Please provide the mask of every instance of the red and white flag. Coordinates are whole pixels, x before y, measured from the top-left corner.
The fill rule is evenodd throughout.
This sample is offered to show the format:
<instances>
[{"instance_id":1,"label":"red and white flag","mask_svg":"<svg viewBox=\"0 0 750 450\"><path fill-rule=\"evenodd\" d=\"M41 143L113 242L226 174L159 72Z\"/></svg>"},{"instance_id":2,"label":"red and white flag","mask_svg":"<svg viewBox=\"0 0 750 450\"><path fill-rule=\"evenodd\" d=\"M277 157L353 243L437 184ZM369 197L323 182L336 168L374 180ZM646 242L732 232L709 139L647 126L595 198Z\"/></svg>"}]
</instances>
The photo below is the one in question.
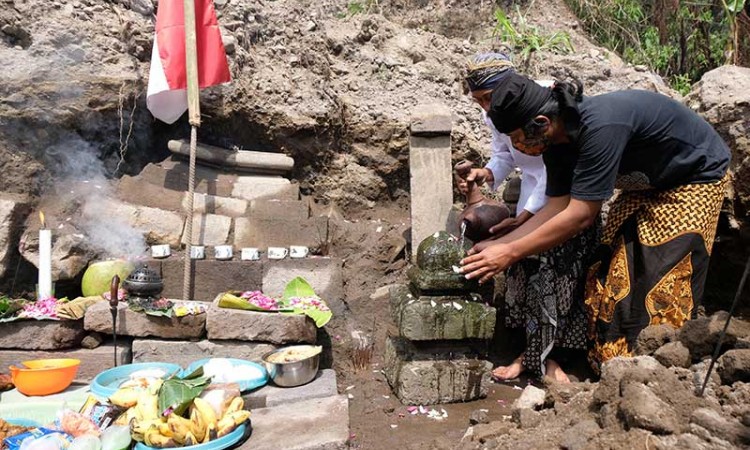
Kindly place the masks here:
<instances>
[{"instance_id":1,"label":"red and white flag","mask_svg":"<svg viewBox=\"0 0 750 450\"><path fill-rule=\"evenodd\" d=\"M147 94L147 107L156 118L170 124L176 122L188 108L187 94L184 17L183 0L159 0ZM195 0L196 32L199 86L203 88L227 82L231 79L225 52L212 0Z\"/></svg>"}]
</instances>

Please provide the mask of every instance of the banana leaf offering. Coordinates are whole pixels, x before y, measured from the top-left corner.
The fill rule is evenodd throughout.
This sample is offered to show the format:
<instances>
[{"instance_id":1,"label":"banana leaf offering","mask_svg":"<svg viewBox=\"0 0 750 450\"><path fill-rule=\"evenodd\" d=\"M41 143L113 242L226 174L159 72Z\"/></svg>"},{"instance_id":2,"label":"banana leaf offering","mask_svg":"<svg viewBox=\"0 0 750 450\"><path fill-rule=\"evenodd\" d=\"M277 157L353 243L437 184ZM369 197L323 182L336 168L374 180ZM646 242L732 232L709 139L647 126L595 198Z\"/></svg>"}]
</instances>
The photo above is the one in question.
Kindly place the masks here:
<instances>
[{"instance_id":1,"label":"banana leaf offering","mask_svg":"<svg viewBox=\"0 0 750 450\"><path fill-rule=\"evenodd\" d=\"M183 378L173 377L164 381L159 391L158 398L158 411L164 415L168 415L167 412L182 415L187 409L196 397L197 397L211 384L211 379L204 376L203 367L199 367L195 371Z\"/></svg>"},{"instance_id":2,"label":"banana leaf offering","mask_svg":"<svg viewBox=\"0 0 750 450\"><path fill-rule=\"evenodd\" d=\"M325 326L332 317L332 313L323 299L316 295L310 284L300 276L287 283L281 299L275 299L265 295L259 291L229 292L222 294L219 299L218 306L224 308L239 309L262 312L273 312L289 314L304 314L312 319L318 328Z\"/></svg>"}]
</instances>

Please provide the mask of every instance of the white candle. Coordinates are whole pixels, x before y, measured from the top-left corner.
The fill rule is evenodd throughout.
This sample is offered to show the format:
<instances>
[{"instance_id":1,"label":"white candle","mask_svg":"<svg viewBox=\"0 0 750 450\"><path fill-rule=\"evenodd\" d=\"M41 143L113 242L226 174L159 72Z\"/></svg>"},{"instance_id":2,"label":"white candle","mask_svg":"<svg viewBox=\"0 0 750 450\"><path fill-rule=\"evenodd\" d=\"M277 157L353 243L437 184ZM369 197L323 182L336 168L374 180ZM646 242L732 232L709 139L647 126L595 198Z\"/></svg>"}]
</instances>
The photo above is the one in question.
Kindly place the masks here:
<instances>
[{"instance_id":1,"label":"white candle","mask_svg":"<svg viewBox=\"0 0 750 450\"><path fill-rule=\"evenodd\" d=\"M38 291L38 300L45 299L52 296L51 263L51 230L47 229L39 229L39 258ZM44 228L44 216L40 212L40 216L42 221L42 228Z\"/></svg>"}]
</instances>

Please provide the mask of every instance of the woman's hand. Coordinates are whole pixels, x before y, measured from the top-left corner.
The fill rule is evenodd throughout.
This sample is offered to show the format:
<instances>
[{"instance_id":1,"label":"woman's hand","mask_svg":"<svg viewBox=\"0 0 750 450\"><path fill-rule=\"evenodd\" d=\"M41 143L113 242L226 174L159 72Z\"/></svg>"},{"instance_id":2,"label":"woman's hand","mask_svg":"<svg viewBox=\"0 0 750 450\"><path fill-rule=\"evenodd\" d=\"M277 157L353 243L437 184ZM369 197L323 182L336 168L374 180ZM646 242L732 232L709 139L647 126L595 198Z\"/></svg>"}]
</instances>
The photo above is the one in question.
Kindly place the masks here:
<instances>
[{"instance_id":1,"label":"woman's hand","mask_svg":"<svg viewBox=\"0 0 750 450\"><path fill-rule=\"evenodd\" d=\"M519 259L516 255L512 244L507 244L488 241L484 241L474 246L470 251L470 255L461 260L461 271L467 279L474 279L479 278L479 284L482 284L490 280L494 276L507 268ZM482 249L477 248L478 246L487 243Z\"/></svg>"},{"instance_id":2,"label":"woman's hand","mask_svg":"<svg viewBox=\"0 0 750 450\"><path fill-rule=\"evenodd\" d=\"M489 232L493 234L497 238L501 237L511 232L520 226L532 217L534 215L528 211L524 209L517 217L513 218L508 218L495 225L489 229Z\"/></svg>"}]
</instances>

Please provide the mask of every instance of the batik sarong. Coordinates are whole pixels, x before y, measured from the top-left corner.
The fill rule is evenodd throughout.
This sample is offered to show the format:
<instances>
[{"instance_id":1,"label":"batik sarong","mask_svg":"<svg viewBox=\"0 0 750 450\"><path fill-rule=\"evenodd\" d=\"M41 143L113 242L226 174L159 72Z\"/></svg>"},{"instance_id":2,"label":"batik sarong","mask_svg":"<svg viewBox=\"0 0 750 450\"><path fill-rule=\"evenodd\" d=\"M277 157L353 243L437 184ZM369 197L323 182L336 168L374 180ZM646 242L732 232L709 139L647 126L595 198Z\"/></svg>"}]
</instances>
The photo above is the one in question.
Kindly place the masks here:
<instances>
[{"instance_id":1,"label":"batik sarong","mask_svg":"<svg viewBox=\"0 0 750 450\"><path fill-rule=\"evenodd\" d=\"M599 227L593 226L575 237L556 247L537 256L523 259L509 268L506 276L507 290L505 299L506 315L505 319L507 327L524 329L526 336L526 348L523 359L523 366L537 378L545 374L545 362L553 348L586 349L586 317L583 302L587 268L597 247Z\"/></svg>"},{"instance_id":2,"label":"batik sarong","mask_svg":"<svg viewBox=\"0 0 750 450\"><path fill-rule=\"evenodd\" d=\"M588 318L589 360L594 370L598 371L602 363L616 356L631 356L636 338L642 329L651 324L668 324L678 329L692 317L702 298L710 255L728 178L713 183L684 185L664 191L622 191L610 208L595 261L588 271L585 301Z\"/></svg>"}]
</instances>

